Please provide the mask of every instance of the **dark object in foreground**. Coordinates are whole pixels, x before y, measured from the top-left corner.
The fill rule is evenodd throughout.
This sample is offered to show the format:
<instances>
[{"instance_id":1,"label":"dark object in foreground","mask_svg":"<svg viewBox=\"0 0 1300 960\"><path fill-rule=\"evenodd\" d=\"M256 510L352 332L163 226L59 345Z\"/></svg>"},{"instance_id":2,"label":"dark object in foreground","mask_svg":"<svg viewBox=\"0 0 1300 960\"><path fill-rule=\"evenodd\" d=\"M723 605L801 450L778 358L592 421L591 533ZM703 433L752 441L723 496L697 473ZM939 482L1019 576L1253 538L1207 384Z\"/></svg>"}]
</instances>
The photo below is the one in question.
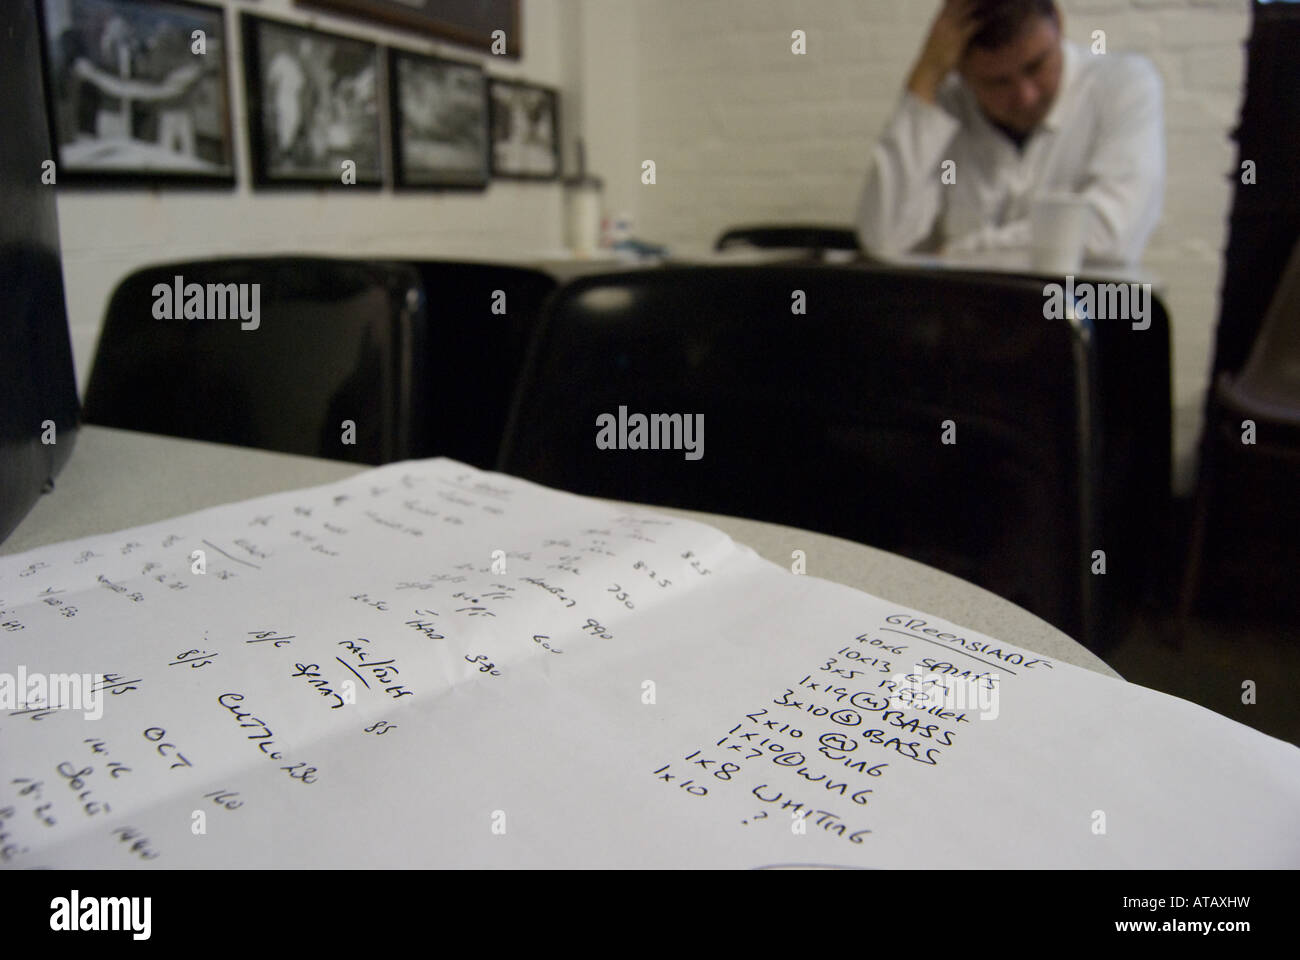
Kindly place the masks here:
<instances>
[{"instance_id":1,"label":"dark object in foreground","mask_svg":"<svg viewBox=\"0 0 1300 960\"><path fill-rule=\"evenodd\" d=\"M0 184L0 351L0 542L13 530L66 463L75 441L79 413L63 286L54 185L41 182L47 160L52 156L46 118L37 25L31 0L0 4L0 104Z\"/></svg>"}]
</instances>

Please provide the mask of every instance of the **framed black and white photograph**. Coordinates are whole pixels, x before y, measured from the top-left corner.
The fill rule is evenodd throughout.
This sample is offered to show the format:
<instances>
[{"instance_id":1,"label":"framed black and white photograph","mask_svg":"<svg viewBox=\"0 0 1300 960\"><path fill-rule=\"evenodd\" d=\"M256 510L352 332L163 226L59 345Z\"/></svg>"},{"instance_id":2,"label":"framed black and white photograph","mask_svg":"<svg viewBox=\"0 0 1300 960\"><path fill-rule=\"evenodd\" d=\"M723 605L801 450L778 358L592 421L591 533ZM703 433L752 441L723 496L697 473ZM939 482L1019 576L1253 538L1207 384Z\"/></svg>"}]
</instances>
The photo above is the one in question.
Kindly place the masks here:
<instances>
[{"instance_id":1,"label":"framed black and white photograph","mask_svg":"<svg viewBox=\"0 0 1300 960\"><path fill-rule=\"evenodd\" d=\"M487 76L480 66L388 48L392 152L395 186L400 188L425 187L486 188L490 177Z\"/></svg>"},{"instance_id":2,"label":"framed black and white photograph","mask_svg":"<svg viewBox=\"0 0 1300 960\"><path fill-rule=\"evenodd\" d=\"M179 0L37 0L42 23L48 105L59 182L234 183L234 153L229 98L228 43L223 9Z\"/></svg>"},{"instance_id":3,"label":"framed black and white photograph","mask_svg":"<svg viewBox=\"0 0 1300 960\"><path fill-rule=\"evenodd\" d=\"M514 59L521 57L522 30L520 0L295 0L298 6L320 9L347 15L370 22L403 29L498 54L499 48L494 48L494 36L499 30L504 36L504 56Z\"/></svg>"},{"instance_id":4,"label":"framed black and white photograph","mask_svg":"<svg viewBox=\"0 0 1300 960\"><path fill-rule=\"evenodd\" d=\"M491 78L489 83L492 138L492 172L494 177L512 179L549 180L558 179L560 172L558 109L558 94L554 89L517 81Z\"/></svg>"},{"instance_id":5,"label":"framed black and white photograph","mask_svg":"<svg viewBox=\"0 0 1300 960\"><path fill-rule=\"evenodd\" d=\"M252 170L255 185L378 186L382 181L379 96L379 52L373 43L243 13L242 18Z\"/></svg>"}]
</instances>

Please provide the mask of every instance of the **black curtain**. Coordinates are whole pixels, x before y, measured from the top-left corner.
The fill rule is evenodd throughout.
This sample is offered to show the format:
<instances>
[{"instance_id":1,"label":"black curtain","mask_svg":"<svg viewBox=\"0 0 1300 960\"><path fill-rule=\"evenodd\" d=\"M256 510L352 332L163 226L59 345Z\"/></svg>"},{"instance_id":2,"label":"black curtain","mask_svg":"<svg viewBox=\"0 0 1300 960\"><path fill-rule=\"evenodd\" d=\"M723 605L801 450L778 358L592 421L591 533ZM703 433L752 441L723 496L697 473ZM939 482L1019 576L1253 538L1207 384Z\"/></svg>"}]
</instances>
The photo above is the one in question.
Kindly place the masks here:
<instances>
[{"instance_id":1,"label":"black curtain","mask_svg":"<svg viewBox=\"0 0 1300 960\"><path fill-rule=\"evenodd\" d=\"M1232 175L1237 186L1232 211L1211 385L1221 372L1236 372L1244 365L1286 264L1300 234L1300 83L1300 2L1253 3L1253 30L1247 45L1248 61L1245 97L1240 122L1232 137L1238 144L1238 164ZM1242 163L1255 162L1256 184L1242 184Z\"/></svg>"}]
</instances>

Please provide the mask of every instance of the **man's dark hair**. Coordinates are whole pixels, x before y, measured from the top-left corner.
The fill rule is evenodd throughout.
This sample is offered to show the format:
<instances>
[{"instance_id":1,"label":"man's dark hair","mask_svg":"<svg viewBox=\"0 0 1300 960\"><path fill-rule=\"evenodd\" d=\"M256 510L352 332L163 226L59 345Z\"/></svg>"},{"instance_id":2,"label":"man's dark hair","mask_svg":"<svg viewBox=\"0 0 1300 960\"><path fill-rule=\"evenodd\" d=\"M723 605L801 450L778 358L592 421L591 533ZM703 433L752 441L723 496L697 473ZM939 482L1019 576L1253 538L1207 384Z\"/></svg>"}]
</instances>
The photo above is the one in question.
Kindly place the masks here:
<instances>
[{"instance_id":1,"label":"man's dark hair","mask_svg":"<svg viewBox=\"0 0 1300 960\"><path fill-rule=\"evenodd\" d=\"M1034 17L1048 17L1059 23L1059 14L1054 0L975 0L974 15L980 26L970 42L970 46L988 50L998 50L1013 41Z\"/></svg>"}]
</instances>

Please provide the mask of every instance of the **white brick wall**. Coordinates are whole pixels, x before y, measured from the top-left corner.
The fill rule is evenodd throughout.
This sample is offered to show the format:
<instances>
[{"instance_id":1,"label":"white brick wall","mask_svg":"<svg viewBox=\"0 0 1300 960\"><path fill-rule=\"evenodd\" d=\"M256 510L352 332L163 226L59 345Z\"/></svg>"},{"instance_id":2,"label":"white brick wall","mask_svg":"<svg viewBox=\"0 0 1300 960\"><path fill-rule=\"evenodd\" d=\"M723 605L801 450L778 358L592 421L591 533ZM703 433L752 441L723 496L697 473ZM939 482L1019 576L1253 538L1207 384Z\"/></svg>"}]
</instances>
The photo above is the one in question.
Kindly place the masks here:
<instances>
[{"instance_id":1,"label":"white brick wall","mask_svg":"<svg viewBox=\"0 0 1300 960\"><path fill-rule=\"evenodd\" d=\"M587 0L605 9L620 4L637 22L619 55L606 51L603 75L587 75L585 85L600 86L618 69L634 74L637 101L587 113L588 134L599 141L602 121L635 116L635 154L657 163L657 185L638 186L639 168L598 171L611 181L610 200L632 208L640 237L669 244L678 253L702 252L730 224L765 221L851 222L870 147L892 109L937 6L937 0ZM1218 307L1235 150L1227 135L1236 123L1244 82L1244 45L1250 27L1249 0L1060 0L1069 38L1088 43L1094 29L1106 30L1109 51L1138 51L1153 60L1165 79L1169 180L1164 219L1147 249L1146 264L1167 283L1166 298L1174 323L1175 487L1185 490L1190 483ZM808 33L808 55L792 56L789 37L795 28Z\"/></svg>"}]
</instances>

